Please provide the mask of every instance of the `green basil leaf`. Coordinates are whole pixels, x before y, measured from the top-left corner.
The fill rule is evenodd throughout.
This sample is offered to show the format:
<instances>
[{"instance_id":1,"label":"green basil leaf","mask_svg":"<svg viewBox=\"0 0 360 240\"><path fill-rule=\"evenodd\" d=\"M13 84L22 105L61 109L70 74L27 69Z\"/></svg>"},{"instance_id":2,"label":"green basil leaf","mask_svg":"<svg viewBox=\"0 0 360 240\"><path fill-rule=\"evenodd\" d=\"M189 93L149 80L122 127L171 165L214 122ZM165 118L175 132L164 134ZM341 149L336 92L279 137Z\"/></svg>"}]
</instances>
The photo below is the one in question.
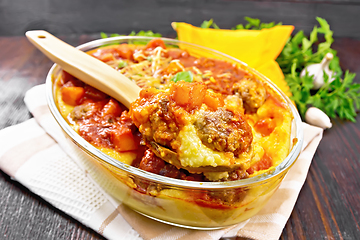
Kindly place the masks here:
<instances>
[{"instance_id":1,"label":"green basil leaf","mask_svg":"<svg viewBox=\"0 0 360 240\"><path fill-rule=\"evenodd\" d=\"M171 80L172 81L176 83L177 82L182 80L186 82L192 82L193 80L193 75L191 71L183 71L185 72L180 72L175 75Z\"/></svg>"}]
</instances>

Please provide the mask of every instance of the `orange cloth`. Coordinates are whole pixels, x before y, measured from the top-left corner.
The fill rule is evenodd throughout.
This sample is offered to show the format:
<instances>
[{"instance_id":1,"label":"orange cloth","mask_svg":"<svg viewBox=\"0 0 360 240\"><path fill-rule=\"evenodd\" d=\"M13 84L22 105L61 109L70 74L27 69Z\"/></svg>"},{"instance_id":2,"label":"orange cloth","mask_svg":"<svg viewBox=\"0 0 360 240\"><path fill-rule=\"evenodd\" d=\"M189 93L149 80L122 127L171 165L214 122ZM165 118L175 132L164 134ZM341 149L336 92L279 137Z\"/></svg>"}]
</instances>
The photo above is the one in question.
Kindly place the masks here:
<instances>
[{"instance_id":1,"label":"orange cloth","mask_svg":"<svg viewBox=\"0 0 360 240\"><path fill-rule=\"evenodd\" d=\"M173 22L172 26L177 32L179 40L197 44L217 50L236 58L246 63L251 67L254 68L274 82L281 90L289 96L290 92L288 87L284 79L284 76L279 66L275 60L282 50L287 40L291 34L295 26L276 26L272 28L259 30L237 30L201 28L193 26L189 24L181 22Z\"/></svg>"}]
</instances>

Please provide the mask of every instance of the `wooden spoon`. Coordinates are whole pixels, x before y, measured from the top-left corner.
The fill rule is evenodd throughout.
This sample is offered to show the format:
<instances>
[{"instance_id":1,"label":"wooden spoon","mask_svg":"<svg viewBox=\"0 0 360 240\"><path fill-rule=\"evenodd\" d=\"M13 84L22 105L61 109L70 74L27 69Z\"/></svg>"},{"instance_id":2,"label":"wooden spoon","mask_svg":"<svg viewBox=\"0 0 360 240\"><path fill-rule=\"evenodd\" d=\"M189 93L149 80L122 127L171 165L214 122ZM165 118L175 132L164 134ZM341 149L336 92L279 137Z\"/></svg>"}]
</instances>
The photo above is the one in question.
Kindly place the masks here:
<instances>
[{"instance_id":1,"label":"wooden spoon","mask_svg":"<svg viewBox=\"0 0 360 240\"><path fill-rule=\"evenodd\" d=\"M116 99L129 108L131 103L139 96L140 88L135 83L119 72L105 63L64 42L44 30L26 31L26 36L32 44L33 44L49 58L60 66L67 72L88 84ZM209 166L205 166L196 168L192 167L183 167L179 161L177 153L152 141L147 144L154 153L165 161L179 168L184 168L191 172L219 172L230 171L239 168L241 168L244 163L250 161L252 155L252 151L238 162L228 166L219 166L215 167Z\"/></svg>"},{"instance_id":2,"label":"wooden spoon","mask_svg":"<svg viewBox=\"0 0 360 240\"><path fill-rule=\"evenodd\" d=\"M64 42L47 32L42 30L26 31L26 36L33 45L34 45L50 59L62 67L67 72L88 84L116 99L129 108L131 103L136 100L139 95L141 88L136 85L135 83L119 72L105 63Z\"/></svg>"}]
</instances>

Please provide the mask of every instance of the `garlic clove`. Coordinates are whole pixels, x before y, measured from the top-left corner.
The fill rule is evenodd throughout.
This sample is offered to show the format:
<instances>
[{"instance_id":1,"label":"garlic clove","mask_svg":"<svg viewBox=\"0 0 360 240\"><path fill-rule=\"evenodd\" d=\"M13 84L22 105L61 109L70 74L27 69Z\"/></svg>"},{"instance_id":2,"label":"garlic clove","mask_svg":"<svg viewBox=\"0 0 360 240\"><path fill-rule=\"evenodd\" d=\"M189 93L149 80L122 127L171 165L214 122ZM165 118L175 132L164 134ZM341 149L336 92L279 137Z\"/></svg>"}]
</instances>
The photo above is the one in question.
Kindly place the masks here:
<instances>
[{"instance_id":1,"label":"garlic clove","mask_svg":"<svg viewBox=\"0 0 360 240\"><path fill-rule=\"evenodd\" d=\"M305 121L310 124L316 126L323 128L324 129L333 127L329 117L321 110L315 107L311 107L306 111L305 116Z\"/></svg>"},{"instance_id":2,"label":"garlic clove","mask_svg":"<svg viewBox=\"0 0 360 240\"><path fill-rule=\"evenodd\" d=\"M314 80L313 84L314 84L313 88L312 89L316 90L320 88L320 87L324 85L324 72L326 73L330 82L334 80L334 72L329 69L329 66L330 62L333 58L334 57L332 53L327 53L324 57L320 63L312 64L311 64L307 66L302 70L300 75L301 77L305 76L307 71L309 76L313 76Z\"/></svg>"}]
</instances>

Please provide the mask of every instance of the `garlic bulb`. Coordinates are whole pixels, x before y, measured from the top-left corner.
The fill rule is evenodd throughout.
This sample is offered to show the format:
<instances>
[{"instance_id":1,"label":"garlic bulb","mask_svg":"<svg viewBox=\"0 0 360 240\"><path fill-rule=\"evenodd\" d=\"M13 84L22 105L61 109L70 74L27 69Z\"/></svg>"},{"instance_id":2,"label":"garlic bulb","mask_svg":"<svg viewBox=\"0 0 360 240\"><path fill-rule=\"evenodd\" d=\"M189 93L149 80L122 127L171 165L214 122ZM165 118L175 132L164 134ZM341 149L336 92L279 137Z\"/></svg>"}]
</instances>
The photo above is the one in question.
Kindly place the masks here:
<instances>
[{"instance_id":1,"label":"garlic bulb","mask_svg":"<svg viewBox=\"0 0 360 240\"><path fill-rule=\"evenodd\" d=\"M311 107L306 111L305 116L305 121L310 124L316 126L323 128L324 129L333 127L329 117L321 110L315 107Z\"/></svg>"},{"instance_id":2,"label":"garlic bulb","mask_svg":"<svg viewBox=\"0 0 360 240\"><path fill-rule=\"evenodd\" d=\"M302 71L300 75L302 77L306 75L306 71L307 71L309 76L313 76L314 77L314 81L313 83L314 85L312 89L316 90L323 86L324 82L324 70L328 77L328 78L330 82L334 80L333 74L335 73L329 69L329 65L330 61L334 58L332 53L327 53L320 63L308 65Z\"/></svg>"}]
</instances>

